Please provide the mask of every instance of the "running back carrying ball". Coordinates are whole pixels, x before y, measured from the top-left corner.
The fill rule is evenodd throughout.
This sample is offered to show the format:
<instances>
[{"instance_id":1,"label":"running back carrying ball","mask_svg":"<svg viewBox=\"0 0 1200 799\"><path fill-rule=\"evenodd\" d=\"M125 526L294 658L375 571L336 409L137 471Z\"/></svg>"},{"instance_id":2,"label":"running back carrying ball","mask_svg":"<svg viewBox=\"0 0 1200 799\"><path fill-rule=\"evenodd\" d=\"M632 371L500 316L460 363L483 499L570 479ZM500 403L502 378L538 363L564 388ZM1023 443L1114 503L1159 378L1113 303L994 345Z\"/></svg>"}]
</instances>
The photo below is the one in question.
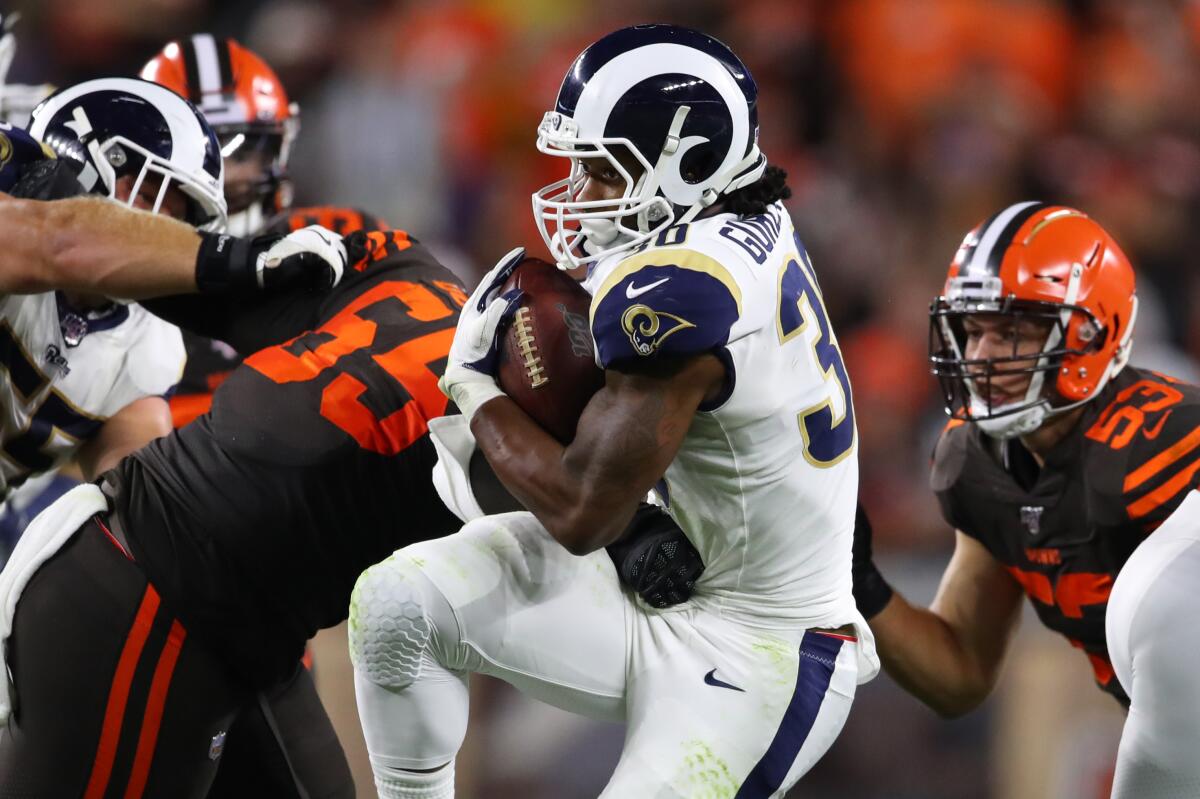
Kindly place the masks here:
<instances>
[{"instance_id":1,"label":"running back carrying ball","mask_svg":"<svg viewBox=\"0 0 1200 799\"><path fill-rule=\"evenodd\" d=\"M527 258L520 263L504 285L501 294L517 287L524 295L506 333L500 356L498 375L500 387L534 420L563 444L573 440L579 417L592 396L604 383L603 371L596 366L588 318L590 297L579 284L551 263L535 258Z\"/></svg>"}]
</instances>

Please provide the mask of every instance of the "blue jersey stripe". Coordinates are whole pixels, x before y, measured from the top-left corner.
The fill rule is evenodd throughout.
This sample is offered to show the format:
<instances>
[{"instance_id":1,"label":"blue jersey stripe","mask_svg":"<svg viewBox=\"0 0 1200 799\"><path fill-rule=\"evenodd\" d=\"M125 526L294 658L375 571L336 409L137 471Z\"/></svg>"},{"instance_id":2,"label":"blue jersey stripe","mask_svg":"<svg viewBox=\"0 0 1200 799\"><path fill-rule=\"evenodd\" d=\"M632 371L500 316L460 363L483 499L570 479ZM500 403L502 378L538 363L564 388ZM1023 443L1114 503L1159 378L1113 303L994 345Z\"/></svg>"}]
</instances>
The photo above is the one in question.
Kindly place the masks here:
<instances>
[{"instance_id":1,"label":"blue jersey stripe","mask_svg":"<svg viewBox=\"0 0 1200 799\"><path fill-rule=\"evenodd\" d=\"M774 738L764 755L751 771L736 795L736 799L766 799L779 790L798 755L814 723L831 680L843 640L809 631L802 638L795 691Z\"/></svg>"}]
</instances>

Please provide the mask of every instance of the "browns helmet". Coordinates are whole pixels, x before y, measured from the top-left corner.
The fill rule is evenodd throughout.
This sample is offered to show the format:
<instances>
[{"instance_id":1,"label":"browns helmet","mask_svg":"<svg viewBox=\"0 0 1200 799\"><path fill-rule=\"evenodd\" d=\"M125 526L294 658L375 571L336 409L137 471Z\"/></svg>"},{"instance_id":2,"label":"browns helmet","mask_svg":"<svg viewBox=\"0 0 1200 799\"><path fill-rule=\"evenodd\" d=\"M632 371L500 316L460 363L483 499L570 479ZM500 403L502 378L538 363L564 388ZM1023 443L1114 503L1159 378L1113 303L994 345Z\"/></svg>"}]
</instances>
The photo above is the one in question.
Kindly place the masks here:
<instances>
[{"instance_id":1,"label":"browns helmet","mask_svg":"<svg viewBox=\"0 0 1200 799\"><path fill-rule=\"evenodd\" d=\"M1137 307L1133 266L1111 236L1097 223L1076 209L1027 201L1004 209L968 233L952 262L943 292L931 306L930 353L932 369L942 386L948 413L978 424L988 434L1002 438L1029 434L1052 416L1090 401L1125 365L1129 356ZM1009 316L1016 322L1032 319L1045 325L1049 332L1040 352L1033 357L1013 351L1012 357L966 359L964 318L972 314ZM990 380L1018 373L1032 375L1023 399L993 408Z\"/></svg>"},{"instance_id":2,"label":"browns helmet","mask_svg":"<svg viewBox=\"0 0 1200 799\"><path fill-rule=\"evenodd\" d=\"M221 38L208 34L198 34L169 43L143 67L140 76L172 89L192 101L199 108L218 135L226 165L225 193L229 210L229 232L239 235L255 234L267 219L291 205L291 187L286 174L291 145L299 128L299 107L290 101L276 74L261 58L231 38Z\"/></svg>"}]
</instances>

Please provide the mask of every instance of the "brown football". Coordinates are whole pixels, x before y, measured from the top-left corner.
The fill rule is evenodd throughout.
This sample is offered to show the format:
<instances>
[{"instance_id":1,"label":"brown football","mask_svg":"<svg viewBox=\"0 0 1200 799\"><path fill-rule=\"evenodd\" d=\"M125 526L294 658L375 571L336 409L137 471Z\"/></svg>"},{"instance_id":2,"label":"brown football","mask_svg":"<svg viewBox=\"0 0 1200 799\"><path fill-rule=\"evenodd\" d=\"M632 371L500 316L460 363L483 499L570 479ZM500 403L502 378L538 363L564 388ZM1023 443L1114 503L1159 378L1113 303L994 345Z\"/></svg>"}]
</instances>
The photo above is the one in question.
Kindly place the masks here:
<instances>
[{"instance_id":1,"label":"brown football","mask_svg":"<svg viewBox=\"0 0 1200 799\"><path fill-rule=\"evenodd\" d=\"M503 292L517 287L525 293L505 335L499 363L499 386L535 421L561 443L569 443L574 437L579 418L591 397L604 383L604 373L595 365L593 342L588 323L590 296L576 281L552 264L537 258L525 258L504 285Z\"/></svg>"}]
</instances>

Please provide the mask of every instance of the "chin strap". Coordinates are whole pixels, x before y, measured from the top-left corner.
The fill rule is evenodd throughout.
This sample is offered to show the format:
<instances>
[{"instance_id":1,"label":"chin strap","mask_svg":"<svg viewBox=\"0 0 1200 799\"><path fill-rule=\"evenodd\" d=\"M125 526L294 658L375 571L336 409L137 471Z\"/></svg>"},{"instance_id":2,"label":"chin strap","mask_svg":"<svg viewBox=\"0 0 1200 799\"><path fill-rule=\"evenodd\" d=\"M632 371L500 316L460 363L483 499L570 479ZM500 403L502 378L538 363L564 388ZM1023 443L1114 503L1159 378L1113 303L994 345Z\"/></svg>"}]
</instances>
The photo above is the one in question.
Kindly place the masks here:
<instances>
[{"instance_id":1,"label":"chin strap","mask_svg":"<svg viewBox=\"0 0 1200 799\"><path fill-rule=\"evenodd\" d=\"M1047 402L1043 401L1033 406L1009 415L991 418L978 418L971 420L986 434L996 439L1005 440L1018 437L1032 432L1039 427L1049 418L1060 409L1051 410Z\"/></svg>"}]
</instances>

